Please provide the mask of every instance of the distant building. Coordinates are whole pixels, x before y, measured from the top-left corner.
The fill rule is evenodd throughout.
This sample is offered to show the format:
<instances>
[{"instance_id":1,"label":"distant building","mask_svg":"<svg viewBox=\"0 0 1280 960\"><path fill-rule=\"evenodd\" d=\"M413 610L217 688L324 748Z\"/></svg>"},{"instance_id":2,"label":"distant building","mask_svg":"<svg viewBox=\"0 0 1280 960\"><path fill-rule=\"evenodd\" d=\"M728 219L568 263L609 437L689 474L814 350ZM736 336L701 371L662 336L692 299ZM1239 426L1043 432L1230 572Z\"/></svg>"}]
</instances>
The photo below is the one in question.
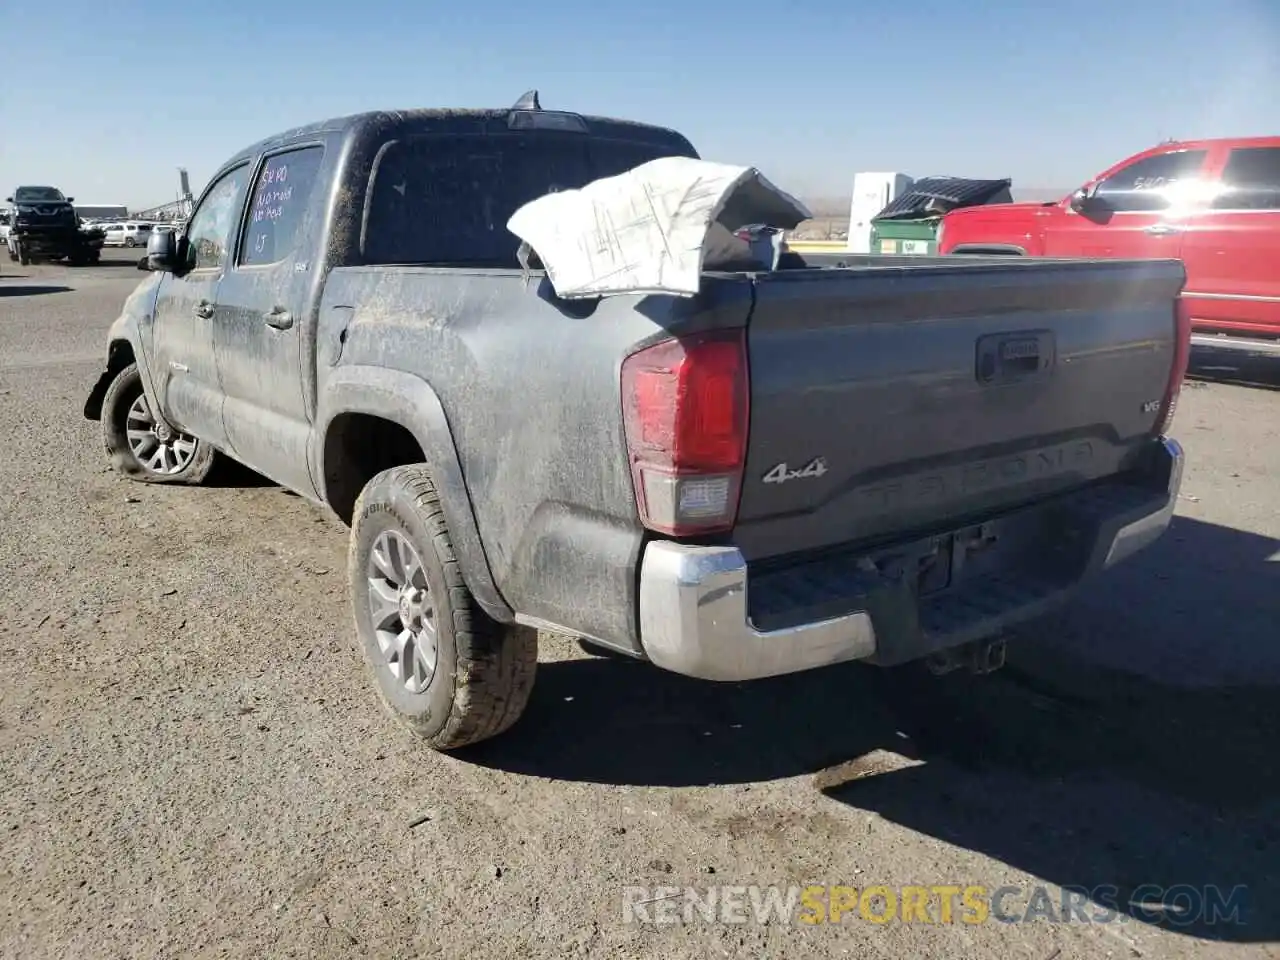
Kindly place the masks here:
<instances>
[{"instance_id":1,"label":"distant building","mask_svg":"<svg viewBox=\"0 0 1280 960\"><path fill-rule=\"evenodd\" d=\"M127 206L123 205L109 205L83 204L75 203L74 208L81 219L104 219L127 218L129 214Z\"/></svg>"}]
</instances>

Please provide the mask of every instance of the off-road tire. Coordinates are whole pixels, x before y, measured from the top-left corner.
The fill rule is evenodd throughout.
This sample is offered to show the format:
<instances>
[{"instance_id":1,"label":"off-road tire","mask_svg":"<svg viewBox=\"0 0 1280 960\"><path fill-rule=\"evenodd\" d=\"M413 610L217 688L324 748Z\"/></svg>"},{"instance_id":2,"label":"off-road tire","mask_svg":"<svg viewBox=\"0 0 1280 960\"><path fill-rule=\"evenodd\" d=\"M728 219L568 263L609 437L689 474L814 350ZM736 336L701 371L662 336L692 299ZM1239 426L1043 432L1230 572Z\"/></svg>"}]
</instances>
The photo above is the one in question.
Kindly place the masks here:
<instances>
[{"instance_id":1,"label":"off-road tire","mask_svg":"<svg viewBox=\"0 0 1280 960\"><path fill-rule=\"evenodd\" d=\"M141 463L128 444L126 432L126 421L129 408L143 391L141 379L136 363L131 363L117 374L104 394L100 419L104 446L113 467L123 475L140 482L196 485L202 483L213 469L217 458L214 449L203 441L197 440L197 452L182 471L166 475L152 470Z\"/></svg>"},{"instance_id":2,"label":"off-road tire","mask_svg":"<svg viewBox=\"0 0 1280 960\"><path fill-rule=\"evenodd\" d=\"M483 611L465 583L428 466L417 464L391 468L370 479L355 504L348 555L348 576L358 643L385 709L402 724L438 751L452 750L491 738L508 730L522 715L534 686L537 664L537 631L530 627L496 622ZM419 556L433 604L437 646L435 671L425 690L415 695L402 688L387 667L376 637L369 605L369 560L377 537L391 529L407 539Z\"/></svg>"}]
</instances>

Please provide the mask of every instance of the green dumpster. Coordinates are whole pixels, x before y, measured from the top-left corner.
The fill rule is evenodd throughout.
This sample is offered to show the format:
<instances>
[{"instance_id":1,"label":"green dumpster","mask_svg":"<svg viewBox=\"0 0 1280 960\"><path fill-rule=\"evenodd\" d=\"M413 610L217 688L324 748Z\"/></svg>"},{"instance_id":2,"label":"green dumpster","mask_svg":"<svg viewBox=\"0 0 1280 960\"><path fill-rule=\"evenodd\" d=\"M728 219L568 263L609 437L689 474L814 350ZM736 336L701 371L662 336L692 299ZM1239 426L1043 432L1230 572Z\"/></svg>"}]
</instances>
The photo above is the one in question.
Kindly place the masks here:
<instances>
[{"instance_id":1,"label":"green dumpster","mask_svg":"<svg viewBox=\"0 0 1280 960\"><path fill-rule=\"evenodd\" d=\"M945 215L950 211L964 207L1011 202L1011 179L979 180L950 177L930 177L914 181L906 192L893 200L872 219L870 249L875 254L933 256L938 252L938 233Z\"/></svg>"},{"instance_id":2,"label":"green dumpster","mask_svg":"<svg viewBox=\"0 0 1280 960\"><path fill-rule=\"evenodd\" d=\"M871 222L871 252L876 254L897 255L920 255L931 256L937 254L937 230L942 221L941 216L915 220L889 219Z\"/></svg>"}]
</instances>

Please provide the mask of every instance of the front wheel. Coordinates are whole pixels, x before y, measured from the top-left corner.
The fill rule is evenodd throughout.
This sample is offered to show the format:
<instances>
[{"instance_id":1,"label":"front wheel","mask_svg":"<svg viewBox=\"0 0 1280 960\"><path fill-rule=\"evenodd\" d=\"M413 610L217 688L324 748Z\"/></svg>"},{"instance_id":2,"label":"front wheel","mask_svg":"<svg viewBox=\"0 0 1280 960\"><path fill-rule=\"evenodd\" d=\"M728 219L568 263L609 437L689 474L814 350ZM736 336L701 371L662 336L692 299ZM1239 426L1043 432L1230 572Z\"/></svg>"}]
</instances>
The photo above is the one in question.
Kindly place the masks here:
<instances>
[{"instance_id":1,"label":"front wheel","mask_svg":"<svg viewBox=\"0 0 1280 960\"><path fill-rule=\"evenodd\" d=\"M531 627L495 622L480 608L463 579L435 487L426 465L409 465L382 471L367 484L356 503L351 535L348 566L355 623L362 651L384 705L395 718L438 750L451 750L493 737L509 729L522 714L534 685L537 663L537 631Z\"/></svg>"},{"instance_id":2,"label":"front wheel","mask_svg":"<svg viewBox=\"0 0 1280 960\"><path fill-rule=\"evenodd\" d=\"M214 465L215 451L206 443L158 423L150 408L136 363L132 363L118 373L104 395L101 417L104 445L114 467L124 475L141 482L198 484L206 478Z\"/></svg>"}]
</instances>

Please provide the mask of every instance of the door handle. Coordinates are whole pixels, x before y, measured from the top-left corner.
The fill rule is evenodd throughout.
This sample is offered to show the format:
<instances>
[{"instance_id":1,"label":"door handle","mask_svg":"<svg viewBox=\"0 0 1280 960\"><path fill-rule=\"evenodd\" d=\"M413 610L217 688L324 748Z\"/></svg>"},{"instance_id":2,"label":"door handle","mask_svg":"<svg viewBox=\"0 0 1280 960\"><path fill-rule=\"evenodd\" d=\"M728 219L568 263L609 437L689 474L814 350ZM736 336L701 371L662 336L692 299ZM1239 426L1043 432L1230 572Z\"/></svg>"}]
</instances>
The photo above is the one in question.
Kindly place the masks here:
<instances>
[{"instance_id":1,"label":"door handle","mask_svg":"<svg viewBox=\"0 0 1280 960\"><path fill-rule=\"evenodd\" d=\"M277 329L284 330L291 328L293 324L293 319L291 313L280 308L276 307L266 314L264 318L265 323L270 326Z\"/></svg>"},{"instance_id":2,"label":"door handle","mask_svg":"<svg viewBox=\"0 0 1280 960\"><path fill-rule=\"evenodd\" d=\"M1159 223L1144 228L1144 232L1150 235L1157 236L1169 235L1184 232L1186 228L1180 225Z\"/></svg>"},{"instance_id":3,"label":"door handle","mask_svg":"<svg viewBox=\"0 0 1280 960\"><path fill-rule=\"evenodd\" d=\"M212 317L214 313L213 304L206 300L203 300L198 302L194 309L195 315L200 318L207 319Z\"/></svg>"}]
</instances>

